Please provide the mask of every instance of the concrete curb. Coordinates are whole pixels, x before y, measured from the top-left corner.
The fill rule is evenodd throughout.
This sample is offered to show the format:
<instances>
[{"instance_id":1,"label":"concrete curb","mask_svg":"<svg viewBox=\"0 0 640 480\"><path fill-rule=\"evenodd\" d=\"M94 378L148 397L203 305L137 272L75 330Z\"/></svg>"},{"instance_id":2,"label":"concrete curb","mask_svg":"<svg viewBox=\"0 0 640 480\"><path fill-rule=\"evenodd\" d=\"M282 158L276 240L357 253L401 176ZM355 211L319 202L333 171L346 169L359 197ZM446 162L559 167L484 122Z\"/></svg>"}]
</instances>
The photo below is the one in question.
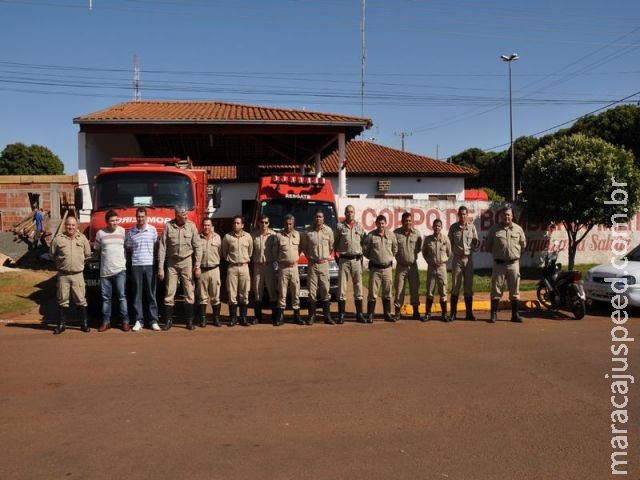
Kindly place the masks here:
<instances>
[{"instance_id":1,"label":"concrete curb","mask_svg":"<svg viewBox=\"0 0 640 480\"><path fill-rule=\"evenodd\" d=\"M538 300L520 300L519 310L522 311L540 310L542 306ZM491 307L491 303L490 300L474 300L473 305L473 311L490 311ZM413 314L413 309L411 305L406 304L401 307L401 315L409 316ZM499 303L499 310L506 310L511 308L511 302L508 300L501 300ZM431 313L440 313L441 311L439 303L436 298L431 309ZM457 312L467 312L463 301L459 301ZM419 313L424 314L426 313L426 304L420 304L419 309ZM448 302L447 307L450 313L450 305Z\"/></svg>"}]
</instances>

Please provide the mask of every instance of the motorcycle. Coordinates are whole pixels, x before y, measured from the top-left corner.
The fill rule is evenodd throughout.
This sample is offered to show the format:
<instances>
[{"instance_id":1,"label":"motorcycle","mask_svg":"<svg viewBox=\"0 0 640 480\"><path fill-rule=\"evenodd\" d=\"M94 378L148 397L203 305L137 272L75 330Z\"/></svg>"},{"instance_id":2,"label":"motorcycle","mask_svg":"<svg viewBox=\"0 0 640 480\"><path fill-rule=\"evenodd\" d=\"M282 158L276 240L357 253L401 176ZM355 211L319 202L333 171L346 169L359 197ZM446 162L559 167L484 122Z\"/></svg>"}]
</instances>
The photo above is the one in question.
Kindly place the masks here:
<instances>
[{"instance_id":1,"label":"motorcycle","mask_svg":"<svg viewBox=\"0 0 640 480\"><path fill-rule=\"evenodd\" d=\"M562 271L562 264L557 262L559 251L556 244L555 248L547 253L543 256L544 262L542 269L542 279L539 281L536 293L538 299L542 305L548 309L553 310L565 309L571 311L577 320L582 319L586 313L586 297L581 278L581 273L575 270L569 271Z\"/></svg>"}]
</instances>

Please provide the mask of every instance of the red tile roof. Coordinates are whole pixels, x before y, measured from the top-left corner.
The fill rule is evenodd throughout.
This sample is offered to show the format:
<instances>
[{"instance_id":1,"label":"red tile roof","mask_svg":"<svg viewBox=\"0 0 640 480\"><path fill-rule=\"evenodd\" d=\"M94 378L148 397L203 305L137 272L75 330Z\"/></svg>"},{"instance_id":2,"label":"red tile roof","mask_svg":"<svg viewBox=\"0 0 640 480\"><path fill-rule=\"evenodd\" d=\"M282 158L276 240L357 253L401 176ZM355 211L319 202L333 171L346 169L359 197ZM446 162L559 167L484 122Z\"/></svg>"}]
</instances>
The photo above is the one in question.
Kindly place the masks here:
<instances>
[{"instance_id":1,"label":"red tile roof","mask_svg":"<svg viewBox=\"0 0 640 480\"><path fill-rule=\"evenodd\" d=\"M112 106L103 110L74 118L74 123L129 123L134 122L157 123L166 122L179 123L275 123L330 124L334 125L349 124L361 125L367 128L372 126L372 119L344 115L298 110L219 102L191 101L131 101Z\"/></svg>"},{"instance_id":2,"label":"red tile roof","mask_svg":"<svg viewBox=\"0 0 640 480\"><path fill-rule=\"evenodd\" d=\"M474 169L433 159L428 157L402 151L367 141L351 141L346 144L346 163L347 175L356 175L361 176L365 175L380 174L404 176L411 175L436 176L475 176L478 172ZM322 167L325 173L338 174L338 152L337 150L323 160Z\"/></svg>"}]
</instances>

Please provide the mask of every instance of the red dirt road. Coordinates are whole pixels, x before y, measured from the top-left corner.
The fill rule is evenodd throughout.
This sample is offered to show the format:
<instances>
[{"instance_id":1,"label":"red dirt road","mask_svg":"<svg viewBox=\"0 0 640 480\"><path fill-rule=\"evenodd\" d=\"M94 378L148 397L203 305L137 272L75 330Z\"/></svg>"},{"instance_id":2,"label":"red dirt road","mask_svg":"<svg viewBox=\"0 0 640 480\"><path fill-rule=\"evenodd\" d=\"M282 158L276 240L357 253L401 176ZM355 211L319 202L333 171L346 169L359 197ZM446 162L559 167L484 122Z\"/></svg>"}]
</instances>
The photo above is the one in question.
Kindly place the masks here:
<instances>
[{"instance_id":1,"label":"red dirt road","mask_svg":"<svg viewBox=\"0 0 640 480\"><path fill-rule=\"evenodd\" d=\"M295 325L199 329L192 333L179 325L168 332L125 333L115 330L85 334L74 328L57 337L35 324L0 325L0 415L2 447L0 478L5 479L415 479L604 479L610 476L611 426L610 381L603 376L611 371L610 318L589 316L580 322L527 316L524 324L457 321L453 323L402 321L396 324L357 325L300 327ZM628 478L640 478L640 397L637 385L632 385L628 404L629 418ZM628 373L640 378L640 345L630 344ZM628 323L631 334L640 340L637 318Z\"/></svg>"}]
</instances>

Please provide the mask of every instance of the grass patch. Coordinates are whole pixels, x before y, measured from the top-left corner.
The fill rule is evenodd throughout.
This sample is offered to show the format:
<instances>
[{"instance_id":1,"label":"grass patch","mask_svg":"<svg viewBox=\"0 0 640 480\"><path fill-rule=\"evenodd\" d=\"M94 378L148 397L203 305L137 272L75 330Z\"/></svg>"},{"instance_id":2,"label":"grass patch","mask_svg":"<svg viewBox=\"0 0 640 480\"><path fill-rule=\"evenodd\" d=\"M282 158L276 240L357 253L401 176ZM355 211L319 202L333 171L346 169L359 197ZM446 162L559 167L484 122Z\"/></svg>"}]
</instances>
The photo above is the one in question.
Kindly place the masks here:
<instances>
[{"instance_id":1,"label":"grass patch","mask_svg":"<svg viewBox=\"0 0 640 480\"><path fill-rule=\"evenodd\" d=\"M8 272L0 273L0 314L6 314L20 312L26 312L38 307L42 301L48 298L55 297L55 281L53 272L41 271L20 270L15 272Z\"/></svg>"},{"instance_id":2,"label":"grass patch","mask_svg":"<svg viewBox=\"0 0 640 480\"><path fill-rule=\"evenodd\" d=\"M535 291L542 272L540 267L523 267L521 271L520 291ZM492 271L489 267L484 269L476 269L474 275L474 292L489 292L491 289L491 277ZM598 264L586 264L582 265L576 265L575 269L581 272L583 279L584 279L588 270ZM427 274L426 270L420 270L420 293L423 294L423 289L426 288L426 278ZM363 271L363 282L365 286L368 285L369 271L365 269ZM449 270L448 275L448 282L447 284L449 291L452 285L451 273ZM395 277L395 268L393 273ZM407 291L408 293L408 286L406 286Z\"/></svg>"}]
</instances>

